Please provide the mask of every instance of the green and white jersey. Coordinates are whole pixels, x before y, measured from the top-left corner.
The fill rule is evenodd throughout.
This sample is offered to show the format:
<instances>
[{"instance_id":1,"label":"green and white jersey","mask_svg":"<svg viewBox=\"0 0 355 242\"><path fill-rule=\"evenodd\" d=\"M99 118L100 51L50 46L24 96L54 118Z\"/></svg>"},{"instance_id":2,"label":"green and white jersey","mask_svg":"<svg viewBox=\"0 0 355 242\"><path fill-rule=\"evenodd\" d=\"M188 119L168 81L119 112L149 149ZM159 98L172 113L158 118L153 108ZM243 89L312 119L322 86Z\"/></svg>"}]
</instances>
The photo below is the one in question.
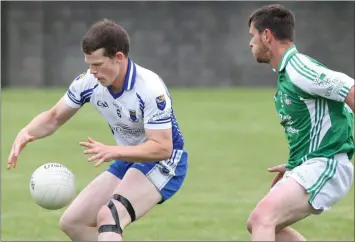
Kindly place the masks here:
<instances>
[{"instance_id":1,"label":"green and white jersey","mask_svg":"<svg viewBox=\"0 0 355 242\"><path fill-rule=\"evenodd\" d=\"M281 119L281 124L284 128L290 151L287 166L288 169L292 169L310 158L319 157L331 157L336 154L341 153L347 153L350 160L354 152L354 140L353 136L354 126L354 116L352 111L344 101L350 89L354 84L354 79L342 73L331 70L315 60L298 52L294 45L285 51L278 67L278 71L277 90L274 99L277 112Z\"/></svg>"}]
</instances>

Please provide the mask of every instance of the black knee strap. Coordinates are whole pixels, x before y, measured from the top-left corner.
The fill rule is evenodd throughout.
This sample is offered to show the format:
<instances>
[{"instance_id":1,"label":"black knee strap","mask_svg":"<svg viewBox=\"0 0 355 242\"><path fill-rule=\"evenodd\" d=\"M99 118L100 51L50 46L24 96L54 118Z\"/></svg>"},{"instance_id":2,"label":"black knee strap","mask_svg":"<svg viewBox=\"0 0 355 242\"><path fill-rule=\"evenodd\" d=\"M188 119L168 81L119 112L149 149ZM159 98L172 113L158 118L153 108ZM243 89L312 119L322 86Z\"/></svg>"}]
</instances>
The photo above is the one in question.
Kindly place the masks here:
<instances>
[{"instance_id":1,"label":"black knee strap","mask_svg":"<svg viewBox=\"0 0 355 242\"><path fill-rule=\"evenodd\" d=\"M113 200L114 199L118 201L125 207L129 214L131 218L131 222L134 222L136 220L136 216L135 211L133 207L129 201L128 199L127 199L123 196L118 194L114 194L113 196Z\"/></svg>"},{"instance_id":2,"label":"black knee strap","mask_svg":"<svg viewBox=\"0 0 355 242\"><path fill-rule=\"evenodd\" d=\"M111 199L107 205L109 209L110 209L115 222L115 225L104 225L100 226L99 231L99 233L108 232L113 232L117 233L122 234L122 228L120 227L120 223L118 213L116 208ZM129 200L124 197L123 196L118 194L114 194L112 198L113 199L119 202L125 207L129 214L131 218L131 222L135 221L136 218L135 211Z\"/></svg>"}]
</instances>

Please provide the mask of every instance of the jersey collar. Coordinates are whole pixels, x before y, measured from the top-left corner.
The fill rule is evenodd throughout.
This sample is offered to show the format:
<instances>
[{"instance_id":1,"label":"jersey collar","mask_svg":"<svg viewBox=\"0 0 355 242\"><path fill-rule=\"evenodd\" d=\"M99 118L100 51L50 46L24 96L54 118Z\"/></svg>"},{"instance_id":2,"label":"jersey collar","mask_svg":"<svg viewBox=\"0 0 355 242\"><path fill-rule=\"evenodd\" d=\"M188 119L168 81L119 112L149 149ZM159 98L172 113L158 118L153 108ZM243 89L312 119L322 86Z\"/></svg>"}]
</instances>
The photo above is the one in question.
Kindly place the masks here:
<instances>
[{"instance_id":1,"label":"jersey collar","mask_svg":"<svg viewBox=\"0 0 355 242\"><path fill-rule=\"evenodd\" d=\"M129 58L128 59L128 66L127 71L124 82L124 90L131 90L134 86L136 79L136 67L133 61Z\"/></svg>"},{"instance_id":2,"label":"jersey collar","mask_svg":"<svg viewBox=\"0 0 355 242\"><path fill-rule=\"evenodd\" d=\"M291 57L297 53L298 53L298 51L295 45L293 45L289 47L283 54L278 66L278 70L279 72L283 70L286 66L288 62L291 58Z\"/></svg>"},{"instance_id":3,"label":"jersey collar","mask_svg":"<svg viewBox=\"0 0 355 242\"><path fill-rule=\"evenodd\" d=\"M111 88L111 86L108 87L108 89L113 98L116 99L120 97L124 92L125 91L131 90L134 86L136 79L136 66L133 61L129 58L128 59L128 64L127 71L125 76L123 89L119 92L118 93L114 93Z\"/></svg>"}]
</instances>

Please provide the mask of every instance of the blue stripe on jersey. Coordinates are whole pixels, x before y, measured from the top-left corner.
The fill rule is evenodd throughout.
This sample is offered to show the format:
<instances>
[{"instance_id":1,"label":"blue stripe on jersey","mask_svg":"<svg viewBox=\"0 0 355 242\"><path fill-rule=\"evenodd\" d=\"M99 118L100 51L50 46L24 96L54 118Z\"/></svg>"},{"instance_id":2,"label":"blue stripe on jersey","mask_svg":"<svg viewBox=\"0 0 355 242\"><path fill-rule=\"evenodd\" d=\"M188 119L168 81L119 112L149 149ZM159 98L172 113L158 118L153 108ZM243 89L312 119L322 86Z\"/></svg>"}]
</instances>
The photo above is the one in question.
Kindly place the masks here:
<instances>
[{"instance_id":1,"label":"blue stripe on jersey","mask_svg":"<svg viewBox=\"0 0 355 242\"><path fill-rule=\"evenodd\" d=\"M90 101L93 91L98 85L97 83L93 88L88 89L82 92L81 91L80 97L81 97L80 101L81 105L83 105L88 102Z\"/></svg>"},{"instance_id":2,"label":"blue stripe on jersey","mask_svg":"<svg viewBox=\"0 0 355 242\"><path fill-rule=\"evenodd\" d=\"M90 101L93 91L98 85L97 83L94 87L83 91L83 93L82 91L80 95L81 99L80 100L82 106L85 103Z\"/></svg>"},{"instance_id":3,"label":"blue stripe on jersey","mask_svg":"<svg viewBox=\"0 0 355 242\"><path fill-rule=\"evenodd\" d=\"M179 149L183 150L184 146L184 141L183 137L179 128L178 121L177 123L176 117L173 110L173 101L169 91L162 79L159 76L160 80L164 86L167 94L171 101L171 105L172 111L171 115L172 129L173 148L174 149Z\"/></svg>"},{"instance_id":4,"label":"blue stripe on jersey","mask_svg":"<svg viewBox=\"0 0 355 242\"><path fill-rule=\"evenodd\" d=\"M112 135L114 135L114 131L110 124L108 124L110 128Z\"/></svg>"},{"instance_id":5,"label":"blue stripe on jersey","mask_svg":"<svg viewBox=\"0 0 355 242\"><path fill-rule=\"evenodd\" d=\"M75 95L68 89L67 95L72 102L78 105L81 105L80 101L76 100Z\"/></svg>"},{"instance_id":6,"label":"blue stripe on jersey","mask_svg":"<svg viewBox=\"0 0 355 242\"><path fill-rule=\"evenodd\" d=\"M183 150L184 144L184 140L178 125L175 115L173 111L173 101L169 91L167 87L161 78L159 77L160 80L165 88L167 94L171 101L171 105L172 111L171 115L172 129L173 147L175 149L179 149Z\"/></svg>"},{"instance_id":7,"label":"blue stripe on jersey","mask_svg":"<svg viewBox=\"0 0 355 242\"><path fill-rule=\"evenodd\" d=\"M144 112L145 104L143 100L139 94L137 92L136 94L139 101L139 107L142 113L142 117L144 118Z\"/></svg>"},{"instance_id":8,"label":"blue stripe on jersey","mask_svg":"<svg viewBox=\"0 0 355 242\"><path fill-rule=\"evenodd\" d=\"M184 140L178 125L174 112L172 110L172 133L173 145L173 149L179 149L183 150L184 146Z\"/></svg>"},{"instance_id":9,"label":"blue stripe on jersey","mask_svg":"<svg viewBox=\"0 0 355 242\"><path fill-rule=\"evenodd\" d=\"M126 76L125 75L124 88L126 90L131 90L133 87L135 83L136 75L136 67L132 60L129 57L128 60L128 68Z\"/></svg>"},{"instance_id":10,"label":"blue stripe on jersey","mask_svg":"<svg viewBox=\"0 0 355 242\"><path fill-rule=\"evenodd\" d=\"M92 94L94 89L99 85L97 83L94 87L83 91L80 95L80 99L79 101L71 91L72 90L68 89L67 94L67 95L72 102L76 104L81 106L85 104L85 103L90 101L91 97Z\"/></svg>"}]
</instances>

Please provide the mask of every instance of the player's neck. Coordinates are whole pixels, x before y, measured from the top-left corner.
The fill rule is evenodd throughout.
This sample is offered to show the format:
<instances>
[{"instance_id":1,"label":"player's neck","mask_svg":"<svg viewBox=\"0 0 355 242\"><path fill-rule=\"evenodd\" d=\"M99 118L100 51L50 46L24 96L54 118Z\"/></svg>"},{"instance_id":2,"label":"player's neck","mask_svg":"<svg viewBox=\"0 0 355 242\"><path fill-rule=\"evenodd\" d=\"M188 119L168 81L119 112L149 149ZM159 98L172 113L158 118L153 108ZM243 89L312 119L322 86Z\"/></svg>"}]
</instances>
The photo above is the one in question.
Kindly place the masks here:
<instances>
[{"instance_id":1,"label":"player's neck","mask_svg":"<svg viewBox=\"0 0 355 242\"><path fill-rule=\"evenodd\" d=\"M111 90L116 93L121 92L124 87L124 83L128 67L128 61L126 61L123 63L122 70L119 74L117 78L114 81L111 86Z\"/></svg>"},{"instance_id":2,"label":"player's neck","mask_svg":"<svg viewBox=\"0 0 355 242\"><path fill-rule=\"evenodd\" d=\"M278 70L278 67L282 57L285 52L289 47L293 45L293 42L287 42L285 43L279 43L273 52L273 58L271 60L270 65L271 65L273 69Z\"/></svg>"}]
</instances>

